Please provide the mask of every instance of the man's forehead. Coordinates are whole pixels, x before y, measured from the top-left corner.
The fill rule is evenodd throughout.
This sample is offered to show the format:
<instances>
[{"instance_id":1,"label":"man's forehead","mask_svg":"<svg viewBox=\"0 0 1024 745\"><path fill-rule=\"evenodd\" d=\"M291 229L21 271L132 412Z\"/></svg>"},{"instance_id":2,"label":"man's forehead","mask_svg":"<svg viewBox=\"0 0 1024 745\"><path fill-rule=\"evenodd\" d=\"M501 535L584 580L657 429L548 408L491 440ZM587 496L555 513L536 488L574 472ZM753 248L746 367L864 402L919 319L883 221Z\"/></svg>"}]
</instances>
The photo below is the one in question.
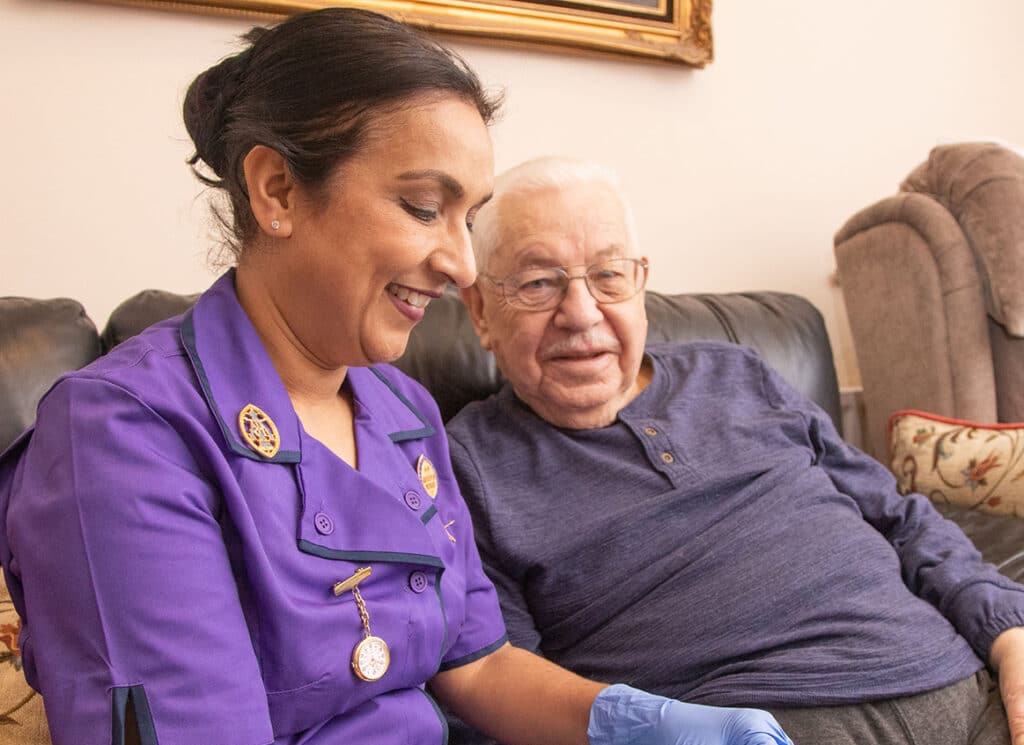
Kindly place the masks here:
<instances>
[{"instance_id":1,"label":"man's forehead","mask_svg":"<svg viewBox=\"0 0 1024 745\"><path fill-rule=\"evenodd\" d=\"M585 184L567 188L547 188L512 194L505 197L502 207L501 234L492 258L517 266L536 264L562 263L569 254L584 254L588 262L632 254L624 206L611 188L603 184Z\"/></svg>"},{"instance_id":2,"label":"man's forehead","mask_svg":"<svg viewBox=\"0 0 1024 745\"><path fill-rule=\"evenodd\" d=\"M505 256L505 263L509 264L515 269L532 266L546 266L559 265L564 261L576 261L564 258L571 250L570 246L568 252L551 243L528 242L520 247L510 243L501 254ZM584 261L588 264L614 258L630 256L631 252L625 240L593 245L586 247Z\"/></svg>"}]
</instances>

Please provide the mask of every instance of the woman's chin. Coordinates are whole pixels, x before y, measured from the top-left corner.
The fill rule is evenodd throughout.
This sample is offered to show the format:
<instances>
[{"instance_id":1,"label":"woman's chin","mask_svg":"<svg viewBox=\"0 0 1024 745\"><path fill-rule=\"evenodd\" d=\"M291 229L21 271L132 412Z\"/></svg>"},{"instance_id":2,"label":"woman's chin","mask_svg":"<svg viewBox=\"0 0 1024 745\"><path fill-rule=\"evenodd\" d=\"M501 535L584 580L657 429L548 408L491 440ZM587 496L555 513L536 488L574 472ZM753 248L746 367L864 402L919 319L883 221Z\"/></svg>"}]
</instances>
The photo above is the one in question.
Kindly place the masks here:
<instances>
[{"instance_id":1,"label":"woman's chin","mask_svg":"<svg viewBox=\"0 0 1024 745\"><path fill-rule=\"evenodd\" d=\"M400 338L390 339L383 343L365 349L365 356L368 361L368 365L392 363L399 359L404 353L408 344L409 336L407 334Z\"/></svg>"}]
</instances>

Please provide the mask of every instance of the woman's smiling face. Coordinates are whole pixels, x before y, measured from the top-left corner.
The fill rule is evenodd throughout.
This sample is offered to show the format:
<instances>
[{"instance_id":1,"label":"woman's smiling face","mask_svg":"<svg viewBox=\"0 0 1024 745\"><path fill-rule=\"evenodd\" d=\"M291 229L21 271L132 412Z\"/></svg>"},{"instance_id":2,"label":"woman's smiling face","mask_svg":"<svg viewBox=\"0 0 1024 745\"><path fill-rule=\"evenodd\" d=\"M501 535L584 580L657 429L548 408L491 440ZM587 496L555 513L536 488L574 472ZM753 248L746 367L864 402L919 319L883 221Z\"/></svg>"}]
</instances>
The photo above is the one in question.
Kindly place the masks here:
<instances>
[{"instance_id":1,"label":"woman's smiling face","mask_svg":"<svg viewBox=\"0 0 1024 745\"><path fill-rule=\"evenodd\" d=\"M469 232L477 209L492 194L493 154L489 134L477 108L458 97L444 95L423 98L378 117L359 152L345 161L317 195L298 189L289 238L267 249L275 254L258 262L263 268L261 282L298 344L325 367L364 365L395 360L403 353L411 331L431 299L440 295L449 283L464 287L474 282L476 274Z\"/></svg>"}]
</instances>

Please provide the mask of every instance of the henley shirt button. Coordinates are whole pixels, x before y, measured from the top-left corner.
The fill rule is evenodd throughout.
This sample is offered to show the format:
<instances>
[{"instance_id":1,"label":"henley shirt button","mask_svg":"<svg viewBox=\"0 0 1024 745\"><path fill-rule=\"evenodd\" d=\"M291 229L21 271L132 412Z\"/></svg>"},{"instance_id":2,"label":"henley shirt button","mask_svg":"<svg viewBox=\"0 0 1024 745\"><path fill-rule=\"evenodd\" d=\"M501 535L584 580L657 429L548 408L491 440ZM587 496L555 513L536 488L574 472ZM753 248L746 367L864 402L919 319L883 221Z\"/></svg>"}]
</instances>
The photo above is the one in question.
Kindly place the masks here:
<instances>
[{"instance_id":1,"label":"henley shirt button","mask_svg":"<svg viewBox=\"0 0 1024 745\"><path fill-rule=\"evenodd\" d=\"M428 580L425 573L417 570L410 573L408 579L409 587L416 593L422 593L428 588Z\"/></svg>"},{"instance_id":2,"label":"henley shirt button","mask_svg":"<svg viewBox=\"0 0 1024 745\"><path fill-rule=\"evenodd\" d=\"M331 535L334 531L334 524L330 516L323 512L317 512L314 516L314 525L317 532L322 535Z\"/></svg>"},{"instance_id":3,"label":"henley shirt button","mask_svg":"<svg viewBox=\"0 0 1024 745\"><path fill-rule=\"evenodd\" d=\"M653 427L648 426L644 428L644 433L650 436L654 436L658 434L658 430Z\"/></svg>"},{"instance_id":4,"label":"henley shirt button","mask_svg":"<svg viewBox=\"0 0 1024 745\"><path fill-rule=\"evenodd\" d=\"M419 510L422 504L422 498L416 491L407 491L404 495L404 500L408 507L413 510Z\"/></svg>"},{"instance_id":5,"label":"henley shirt button","mask_svg":"<svg viewBox=\"0 0 1024 745\"><path fill-rule=\"evenodd\" d=\"M674 458L672 454L668 452L661 453L661 458L665 464L669 464L674 462Z\"/></svg>"}]
</instances>

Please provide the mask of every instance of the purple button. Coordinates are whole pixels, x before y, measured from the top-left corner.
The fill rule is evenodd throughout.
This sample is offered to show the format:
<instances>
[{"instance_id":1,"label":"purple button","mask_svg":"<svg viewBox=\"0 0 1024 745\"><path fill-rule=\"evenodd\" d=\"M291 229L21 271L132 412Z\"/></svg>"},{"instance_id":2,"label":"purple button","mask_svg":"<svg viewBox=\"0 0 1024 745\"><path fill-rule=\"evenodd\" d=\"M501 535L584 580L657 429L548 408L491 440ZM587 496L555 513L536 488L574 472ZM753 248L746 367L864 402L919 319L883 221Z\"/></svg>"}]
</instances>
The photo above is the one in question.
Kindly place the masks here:
<instances>
[{"instance_id":1,"label":"purple button","mask_svg":"<svg viewBox=\"0 0 1024 745\"><path fill-rule=\"evenodd\" d=\"M428 580L425 573L417 570L410 573L408 580L409 587L416 593L422 593L428 588Z\"/></svg>"},{"instance_id":2,"label":"purple button","mask_svg":"<svg viewBox=\"0 0 1024 745\"><path fill-rule=\"evenodd\" d=\"M414 510L419 510L423 502L421 497L416 491L409 491L404 494L404 500L408 507Z\"/></svg>"},{"instance_id":3,"label":"purple button","mask_svg":"<svg viewBox=\"0 0 1024 745\"><path fill-rule=\"evenodd\" d=\"M316 531L322 535L331 535L334 531L334 524L330 516L323 512L317 512L314 516L314 524Z\"/></svg>"}]
</instances>

